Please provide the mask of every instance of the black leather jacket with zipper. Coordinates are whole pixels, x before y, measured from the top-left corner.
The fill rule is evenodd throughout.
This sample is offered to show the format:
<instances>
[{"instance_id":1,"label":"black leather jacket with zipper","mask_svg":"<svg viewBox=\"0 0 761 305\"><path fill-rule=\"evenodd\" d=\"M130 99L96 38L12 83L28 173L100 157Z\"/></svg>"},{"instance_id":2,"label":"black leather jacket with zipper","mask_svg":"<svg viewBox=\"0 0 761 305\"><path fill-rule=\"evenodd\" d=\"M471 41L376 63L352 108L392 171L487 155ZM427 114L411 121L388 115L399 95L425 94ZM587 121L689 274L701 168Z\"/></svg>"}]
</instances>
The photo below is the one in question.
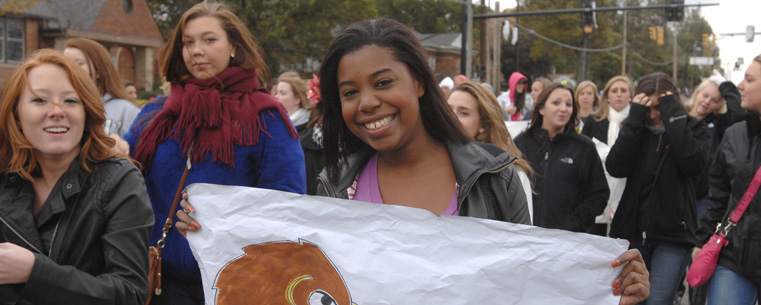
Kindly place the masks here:
<instances>
[{"instance_id":1,"label":"black leather jacket with zipper","mask_svg":"<svg viewBox=\"0 0 761 305\"><path fill-rule=\"evenodd\" d=\"M144 304L148 290L148 247L149 237L154 221L152 210L142 175L137 168L126 160L114 158L89 165L96 173L87 173L81 166L79 159L75 159L53 188L46 201L36 214L33 210L35 191L32 183L13 173L0 174L0 243L12 243L34 252L35 261L27 283L0 285L0 304Z\"/></svg>"},{"instance_id":2,"label":"black leather jacket with zipper","mask_svg":"<svg viewBox=\"0 0 761 305\"><path fill-rule=\"evenodd\" d=\"M709 175L710 188L708 197L709 207L702 219L698 233L698 247L702 247L715 230L718 223L722 223L722 227L726 227L730 215L738 205L749 186L756 172L761 166L761 120L759 120L759 113L754 111L746 114L746 121L735 124L727 130L723 138ZM747 209L735 226L730 229L727 235L728 244L722 249L717 263L743 276L761 278L761 192L757 192L750 203Z\"/></svg>"},{"instance_id":3,"label":"black leather jacket with zipper","mask_svg":"<svg viewBox=\"0 0 761 305\"><path fill-rule=\"evenodd\" d=\"M491 144L479 143L458 144L447 142L446 146L451 159L457 182L459 186L457 199L459 215L524 224L530 224L526 196L516 172L512 165L515 159L503 150ZM342 172L338 183L330 184L325 170L319 175L318 195L345 199L349 199L347 190L352 184L369 159L376 151L368 147L351 155L342 168Z\"/></svg>"}]
</instances>

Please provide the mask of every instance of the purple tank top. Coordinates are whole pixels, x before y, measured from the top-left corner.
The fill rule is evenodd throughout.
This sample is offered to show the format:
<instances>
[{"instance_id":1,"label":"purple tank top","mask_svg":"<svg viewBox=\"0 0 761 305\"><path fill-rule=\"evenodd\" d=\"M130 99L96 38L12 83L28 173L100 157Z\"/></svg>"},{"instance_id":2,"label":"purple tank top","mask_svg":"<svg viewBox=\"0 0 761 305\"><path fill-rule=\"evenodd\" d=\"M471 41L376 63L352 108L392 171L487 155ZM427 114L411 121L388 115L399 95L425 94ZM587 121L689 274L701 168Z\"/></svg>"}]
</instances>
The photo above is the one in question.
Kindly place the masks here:
<instances>
[{"instance_id":1,"label":"purple tank top","mask_svg":"<svg viewBox=\"0 0 761 305\"><path fill-rule=\"evenodd\" d=\"M378 157L378 152L371 157L371 158L359 174L357 180L356 191L353 200L363 201L373 203L384 204L383 200L381 196L378 181L377 167ZM457 186L449 205L442 215L458 215L457 199L458 191Z\"/></svg>"}]
</instances>

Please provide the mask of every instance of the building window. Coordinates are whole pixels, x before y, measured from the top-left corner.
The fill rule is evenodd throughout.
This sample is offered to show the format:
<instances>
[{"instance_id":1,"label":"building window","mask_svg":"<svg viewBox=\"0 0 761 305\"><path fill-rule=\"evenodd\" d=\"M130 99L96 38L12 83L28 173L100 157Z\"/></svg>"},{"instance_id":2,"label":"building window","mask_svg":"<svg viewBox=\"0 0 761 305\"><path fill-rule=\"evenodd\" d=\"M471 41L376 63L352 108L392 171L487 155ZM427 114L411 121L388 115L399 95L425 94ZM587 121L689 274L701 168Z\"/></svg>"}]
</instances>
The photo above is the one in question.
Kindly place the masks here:
<instances>
[{"instance_id":1,"label":"building window","mask_svg":"<svg viewBox=\"0 0 761 305\"><path fill-rule=\"evenodd\" d=\"M428 63L431 69L435 71L436 67L436 57L429 57L428 59Z\"/></svg>"},{"instance_id":2,"label":"building window","mask_svg":"<svg viewBox=\"0 0 761 305\"><path fill-rule=\"evenodd\" d=\"M131 0L123 0L123 8L126 13L131 13L133 10L133 1Z\"/></svg>"},{"instance_id":3,"label":"building window","mask_svg":"<svg viewBox=\"0 0 761 305\"><path fill-rule=\"evenodd\" d=\"M25 31L24 20L20 19L16 19L0 18L0 62L16 63L23 61L25 52L25 44L24 37Z\"/></svg>"}]
</instances>

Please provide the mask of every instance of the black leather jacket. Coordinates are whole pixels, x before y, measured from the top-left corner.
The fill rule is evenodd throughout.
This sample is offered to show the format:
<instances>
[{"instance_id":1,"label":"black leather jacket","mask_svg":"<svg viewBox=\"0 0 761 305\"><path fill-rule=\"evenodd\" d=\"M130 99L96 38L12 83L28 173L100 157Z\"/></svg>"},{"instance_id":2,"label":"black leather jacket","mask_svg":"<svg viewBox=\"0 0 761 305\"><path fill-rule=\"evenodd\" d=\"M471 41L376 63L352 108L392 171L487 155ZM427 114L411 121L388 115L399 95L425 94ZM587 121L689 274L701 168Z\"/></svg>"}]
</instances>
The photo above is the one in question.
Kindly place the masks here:
<instances>
[{"instance_id":1,"label":"black leather jacket","mask_svg":"<svg viewBox=\"0 0 761 305\"><path fill-rule=\"evenodd\" d=\"M726 224L727 220L748 188L756 172L761 165L761 123L758 112L749 112L746 121L738 123L727 129L709 174L709 180L710 188L708 197L709 207L701 221L698 236L700 240L699 247L703 245L714 231L718 222ZM735 227L731 228L727 236L728 243L721 251L718 264L723 266L741 275L749 277L761 277L761 192L758 192L753 198L747 209Z\"/></svg>"},{"instance_id":2,"label":"black leather jacket","mask_svg":"<svg viewBox=\"0 0 761 305\"><path fill-rule=\"evenodd\" d=\"M114 158L88 166L96 172L89 174L82 168L79 159L75 159L53 188L47 200L37 213L33 213L35 191L32 183L15 174L7 173L0 174L0 243L10 242L34 252L35 261L28 281L24 284L10 284L0 285L0 304L143 304L147 296L148 250L149 237L154 221L153 214L142 175L137 168L126 160Z\"/></svg>"},{"instance_id":3,"label":"black leather jacket","mask_svg":"<svg viewBox=\"0 0 761 305\"><path fill-rule=\"evenodd\" d=\"M458 185L458 207L459 215L524 224L530 224L527 202L523 188L513 166L515 158L510 156L503 150L491 144L477 143L460 144L446 143ZM323 171L318 179L320 184L317 189L317 195L339 198L348 199L347 190L375 151L368 148L351 155L342 170L341 176L337 184L328 183L327 173Z\"/></svg>"}]
</instances>

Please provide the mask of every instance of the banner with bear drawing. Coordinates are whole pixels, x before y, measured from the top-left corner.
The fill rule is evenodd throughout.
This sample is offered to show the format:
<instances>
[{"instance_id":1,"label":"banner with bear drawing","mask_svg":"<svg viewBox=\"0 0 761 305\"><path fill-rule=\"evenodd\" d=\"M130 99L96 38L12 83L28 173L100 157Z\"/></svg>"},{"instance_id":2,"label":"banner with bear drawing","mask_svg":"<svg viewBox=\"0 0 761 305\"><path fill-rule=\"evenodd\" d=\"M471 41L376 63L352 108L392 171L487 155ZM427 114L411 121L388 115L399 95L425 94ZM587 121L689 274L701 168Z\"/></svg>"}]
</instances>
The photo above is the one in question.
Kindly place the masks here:
<instances>
[{"instance_id":1,"label":"banner with bear drawing","mask_svg":"<svg viewBox=\"0 0 761 305\"><path fill-rule=\"evenodd\" d=\"M263 189L205 184L193 184L187 188L189 200L197 209L192 215L203 227L197 232L188 232L187 237L202 272L206 304L296 304L300 305L349 304L618 304L618 297L613 296L611 284L622 268L610 268L611 262L627 249L627 242L585 234L466 217L440 216L418 209L288 193Z\"/></svg>"}]
</instances>

